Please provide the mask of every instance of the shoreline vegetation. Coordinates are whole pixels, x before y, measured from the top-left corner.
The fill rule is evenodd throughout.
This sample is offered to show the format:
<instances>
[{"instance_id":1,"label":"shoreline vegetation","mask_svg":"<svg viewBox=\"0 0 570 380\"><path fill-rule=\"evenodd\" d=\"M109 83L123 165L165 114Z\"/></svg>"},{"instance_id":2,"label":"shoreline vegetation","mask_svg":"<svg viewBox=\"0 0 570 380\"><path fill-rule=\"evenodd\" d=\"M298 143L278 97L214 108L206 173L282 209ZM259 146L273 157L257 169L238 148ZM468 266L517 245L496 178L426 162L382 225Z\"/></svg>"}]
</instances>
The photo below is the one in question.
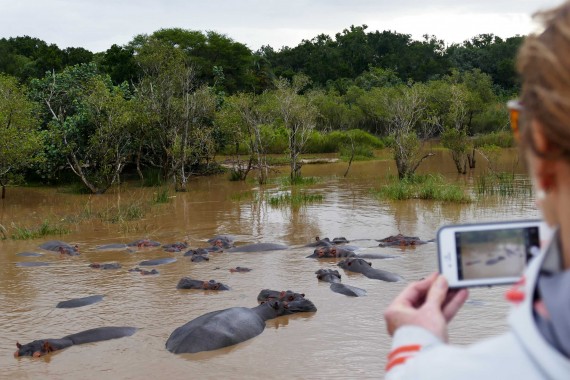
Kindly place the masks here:
<instances>
[{"instance_id":1,"label":"shoreline vegetation","mask_svg":"<svg viewBox=\"0 0 570 380\"><path fill-rule=\"evenodd\" d=\"M416 174L400 180L397 175L388 175L380 179L377 185L370 189L370 196L382 201L396 202L412 200L465 204L483 201L489 197L507 199L532 196L532 187L528 180L512 173L487 170L473 178L473 182L451 181L438 173ZM89 222L94 222L109 226L117 226L121 231L132 232L145 227L136 224L171 200L173 185L160 182L140 184L136 185L136 180L129 180L129 186L149 187L154 190L144 198L95 206L88 202L82 210L73 215L60 215L44 218L40 224L26 226L13 223L0 224L0 240L25 240L48 236L60 236L71 232L74 225ZM324 177L298 177L292 180L290 176L274 176L268 179L266 187L233 193L229 198L235 202L257 202L280 208L286 207L297 208L326 201L326 196L311 189L315 186L328 180ZM340 162L336 156L319 157L315 155L307 155L303 159L306 165ZM71 183L58 190L63 192L81 194L81 188ZM273 157L273 166L289 165L286 157ZM386 160L385 151L377 151L371 160ZM430 148L434 150L448 150L434 143ZM489 168L497 165L492 162L486 162ZM253 177L247 182L255 184ZM219 161L225 163L225 157ZM231 171L227 168L226 174Z\"/></svg>"}]
</instances>

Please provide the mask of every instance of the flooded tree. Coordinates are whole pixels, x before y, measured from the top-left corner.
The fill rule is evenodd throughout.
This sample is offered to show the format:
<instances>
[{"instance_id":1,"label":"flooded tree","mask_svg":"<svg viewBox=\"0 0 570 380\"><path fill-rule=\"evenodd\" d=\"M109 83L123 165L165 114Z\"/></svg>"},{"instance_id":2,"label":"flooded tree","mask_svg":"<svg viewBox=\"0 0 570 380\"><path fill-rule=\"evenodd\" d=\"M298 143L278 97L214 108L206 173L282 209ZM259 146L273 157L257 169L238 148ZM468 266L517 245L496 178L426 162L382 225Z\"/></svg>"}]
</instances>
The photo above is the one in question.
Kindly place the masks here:
<instances>
[{"instance_id":1,"label":"flooded tree","mask_svg":"<svg viewBox=\"0 0 570 380\"><path fill-rule=\"evenodd\" d=\"M292 182L301 176L301 169L300 156L310 135L312 130L315 128L318 111L315 105L306 97L299 93L310 83L309 77L301 74L294 76L292 81L282 78L275 81L275 88L274 95L276 103L276 112L280 121L287 130L291 172L290 175Z\"/></svg>"},{"instance_id":2,"label":"flooded tree","mask_svg":"<svg viewBox=\"0 0 570 380\"><path fill-rule=\"evenodd\" d=\"M400 86L386 89L383 93L384 109L387 121L391 147L396 163L399 178L402 179L413 175L421 163L427 158L433 155L433 153L424 153L422 147L422 142L418 133L421 126L424 126L423 135L428 137L430 134L429 128L430 124L426 121L426 109L427 105L425 93L425 88L420 84L415 84L410 86Z\"/></svg>"},{"instance_id":3,"label":"flooded tree","mask_svg":"<svg viewBox=\"0 0 570 380\"><path fill-rule=\"evenodd\" d=\"M36 98L41 101L51 119L48 125L48 137L52 144L47 154L64 157L68 168L73 172L92 193L101 194L119 180L119 176L130 154L131 138L129 129L130 114L127 97L128 89L118 86L113 86L109 76L98 74L95 64L84 64L66 68L62 73L48 73L43 79L32 81Z\"/></svg>"}]
</instances>

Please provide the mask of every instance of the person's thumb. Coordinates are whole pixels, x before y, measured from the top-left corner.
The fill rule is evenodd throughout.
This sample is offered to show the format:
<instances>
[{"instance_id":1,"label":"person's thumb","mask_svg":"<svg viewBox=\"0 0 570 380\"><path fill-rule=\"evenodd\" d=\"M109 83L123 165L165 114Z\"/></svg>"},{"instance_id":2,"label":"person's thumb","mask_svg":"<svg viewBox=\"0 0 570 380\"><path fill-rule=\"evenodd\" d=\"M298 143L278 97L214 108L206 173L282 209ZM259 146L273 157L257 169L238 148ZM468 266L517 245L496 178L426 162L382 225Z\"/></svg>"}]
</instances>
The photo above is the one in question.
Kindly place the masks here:
<instances>
[{"instance_id":1,"label":"person's thumb","mask_svg":"<svg viewBox=\"0 0 570 380\"><path fill-rule=\"evenodd\" d=\"M439 309L443 304L446 298L447 293L448 289L448 284L446 279L444 276L440 275L432 285L429 290L427 296L426 300L426 304L437 307Z\"/></svg>"}]
</instances>

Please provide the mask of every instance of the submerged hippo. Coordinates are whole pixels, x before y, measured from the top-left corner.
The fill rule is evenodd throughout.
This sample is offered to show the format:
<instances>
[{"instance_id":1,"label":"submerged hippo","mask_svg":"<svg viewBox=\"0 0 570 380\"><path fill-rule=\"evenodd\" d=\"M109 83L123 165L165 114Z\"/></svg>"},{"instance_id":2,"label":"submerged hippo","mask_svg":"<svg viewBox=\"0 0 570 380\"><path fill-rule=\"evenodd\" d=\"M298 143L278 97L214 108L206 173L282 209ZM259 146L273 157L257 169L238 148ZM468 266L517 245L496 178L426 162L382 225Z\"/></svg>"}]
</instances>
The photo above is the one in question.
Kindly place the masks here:
<instances>
[{"instance_id":1,"label":"submerged hippo","mask_svg":"<svg viewBox=\"0 0 570 380\"><path fill-rule=\"evenodd\" d=\"M209 261L209 255L208 257L209 251L203 248L199 248L195 250L191 249L184 253L184 256L190 256L192 262L196 262Z\"/></svg>"},{"instance_id":2,"label":"submerged hippo","mask_svg":"<svg viewBox=\"0 0 570 380\"><path fill-rule=\"evenodd\" d=\"M334 292L349 296L358 297L366 295L366 290L341 283L341 277L340 273L336 270L328 269L320 269L315 272L318 280L331 283L330 289Z\"/></svg>"},{"instance_id":3,"label":"submerged hippo","mask_svg":"<svg viewBox=\"0 0 570 380\"><path fill-rule=\"evenodd\" d=\"M112 263L102 263L104 264L98 263L93 263L89 265L90 268L97 269L105 269L103 270L110 269L118 269L122 267L120 263L114 262Z\"/></svg>"},{"instance_id":4,"label":"submerged hippo","mask_svg":"<svg viewBox=\"0 0 570 380\"><path fill-rule=\"evenodd\" d=\"M127 244L121 243L110 243L112 244L101 245L96 247L95 249L99 251L109 250L123 250L128 248L129 247Z\"/></svg>"},{"instance_id":5,"label":"submerged hippo","mask_svg":"<svg viewBox=\"0 0 570 380\"><path fill-rule=\"evenodd\" d=\"M166 342L166 349L174 354L187 353L194 353L214 350L234 345L250 339L262 333L266 325L266 321L284 315L288 315L301 312L316 312L316 308L312 302L304 298L292 302L278 301L269 301L252 308L236 307L210 312L199 317L174 330Z\"/></svg>"},{"instance_id":6,"label":"submerged hippo","mask_svg":"<svg viewBox=\"0 0 570 380\"><path fill-rule=\"evenodd\" d=\"M208 240L208 244L209 243L214 247L218 247L222 249L228 249L234 247L234 239L232 236L226 235L218 235Z\"/></svg>"},{"instance_id":7,"label":"submerged hippo","mask_svg":"<svg viewBox=\"0 0 570 380\"><path fill-rule=\"evenodd\" d=\"M252 269L244 267L241 267L237 266L237 267L229 269L230 272L233 273L237 272L240 273L250 272Z\"/></svg>"},{"instance_id":8,"label":"submerged hippo","mask_svg":"<svg viewBox=\"0 0 570 380\"><path fill-rule=\"evenodd\" d=\"M166 258L162 258L147 260L142 261L138 264L141 266L152 266L166 264L171 263L177 261L177 258L168 257Z\"/></svg>"},{"instance_id":9,"label":"submerged hippo","mask_svg":"<svg viewBox=\"0 0 570 380\"><path fill-rule=\"evenodd\" d=\"M320 269L315 272L316 275L317 273L317 280L332 283L340 283L341 281L341 277L340 273L336 270L328 269Z\"/></svg>"},{"instance_id":10,"label":"submerged hippo","mask_svg":"<svg viewBox=\"0 0 570 380\"><path fill-rule=\"evenodd\" d=\"M371 279L376 279L385 281L390 282L396 282L404 279L400 275L386 271L378 269L372 268L371 263L364 260L360 258L348 258L338 263L337 265L345 270L360 273Z\"/></svg>"},{"instance_id":11,"label":"submerged hippo","mask_svg":"<svg viewBox=\"0 0 570 380\"><path fill-rule=\"evenodd\" d=\"M305 295L304 293L299 293L289 290L284 291L280 291L268 289L264 289L260 291L257 297L257 301L261 303L263 302L276 301L287 301L289 302L304 299Z\"/></svg>"},{"instance_id":12,"label":"submerged hippo","mask_svg":"<svg viewBox=\"0 0 570 380\"><path fill-rule=\"evenodd\" d=\"M46 339L36 340L24 345L16 343L18 350L14 353L14 357L27 356L39 357L54 351L60 350L75 345L95 342L119 338L133 335L138 329L134 327L100 327L65 336L58 339Z\"/></svg>"},{"instance_id":13,"label":"submerged hippo","mask_svg":"<svg viewBox=\"0 0 570 380\"><path fill-rule=\"evenodd\" d=\"M185 242L174 242L176 243L167 244L162 246L163 249L167 252L180 252L188 248L188 244Z\"/></svg>"},{"instance_id":14,"label":"submerged hippo","mask_svg":"<svg viewBox=\"0 0 570 380\"><path fill-rule=\"evenodd\" d=\"M355 297L359 297L364 296L367 294L366 290L352 286L340 283L331 283L330 288L332 291L341 294L348 296Z\"/></svg>"},{"instance_id":15,"label":"submerged hippo","mask_svg":"<svg viewBox=\"0 0 570 380\"><path fill-rule=\"evenodd\" d=\"M189 289L212 290L231 290L227 285L221 283L214 280L205 281L192 279L189 277L184 277L179 281L177 285L177 289Z\"/></svg>"},{"instance_id":16,"label":"submerged hippo","mask_svg":"<svg viewBox=\"0 0 570 380\"><path fill-rule=\"evenodd\" d=\"M58 252L63 255L75 256L80 254L78 251L78 245L72 246L66 242L56 240L52 240L44 243L39 246L42 249L55 252Z\"/></svg>"},{"instance_id":17,"label":"submerged hippo","mask_svg":"<svg viewBox=\"0 0 570 380\"><path fill-rule=\"evenodd\" d=\"M137 267L127 270L130 272L138 272L142 275L152 275L159 274L159 271L155 270L157 269L148 270L144 270Z\"/></svg>"},{"instance_id":18,"label":"submerged hippo","mask_svg":"<svg viewBox=\"0 0 570 380\"><path fill-rule=\"evenodd\" d=\"M156 241L153 241L149 239L140 239L138 240L137 240L127 244L130 247L136 247L140 248L147 247L158 247L162 244Z\"/></svg>"},{"instance_id":19,"label":"submerged hippo","mask_svg":"<svg viewBox=\"0 0 570 380\"><path fill-rule=\"evenodd\" d=\"M73 308L85 306L93 304L99 302L103 300L103 295L94 295L92 296L83 297L59 302L56 306L56 308Z\"/></svg>"},{"instance_id":20,"label":"submerged hippo","mask_svg":"<svg viewBox=\"0 0 570 380\"><path fill-rule=\"evenodd\" d=\"M37 257L44 256L40 253L32 252L19 252L21 253L17 253L16 256L25 257Z\"/></svg>"},{"instance_id":21,"label":"submerged hippo","mask_svg":"<svg viewBox=\"0 0 570 380\"><path fill-rule=\"evenodd\" d=\"M424 244L435 241L433 239L425 241L420 239L419 237L409 236L398 234L399 235L393 235L376 241L380 242L379 247L401 246L399 247L408 246L412 246Z\"/></svg>"},{"instance_id":22,"label":"submerged hippo","mask_svg":"<svg viewBox=\"0 0 570 380\"><path fill-rule=\"evenodd\" d=\"M330 258L351 257L355 257L356 253L351 250L340 247L332 246L322 246L315 249L312 255L307 256L307 258Z\"/></svg>"},{"instance_id":23,"label":"submerged hippo","mask_svg":"<svg viewBox=\"0 0 570 380\"><path fill-rule=\"evenodd\" d=\"M332 245L345 244L351 242L344 237L336 237L331 240L327 237L326 237L322 239L318 236L315 237L315 242L304 245L307 247L327 247Z\"/></svg>"},{"instance_id":24,"label":"submerged hippo","mask_svg":"<svg viewBox=\"0 0 570 380\"><path fill-rule=\"evenodd\" d=\"M17 261L16 266L21 267L33 267L48 266L51 264L47 262L18 262Z\"/></svg>"},{"instance_id":25,"label":"submerged hippo","mask_svg":"<svg viewBox=\"0 0 570 380\"><path fill-rule=\"evenodd\" d=\"M240 246L234 247L228 250L228 252L259 252L279 250L284 250L289 248L288 246L280 244L272 243L256 243Z\"/></svg>"}]
</instances>

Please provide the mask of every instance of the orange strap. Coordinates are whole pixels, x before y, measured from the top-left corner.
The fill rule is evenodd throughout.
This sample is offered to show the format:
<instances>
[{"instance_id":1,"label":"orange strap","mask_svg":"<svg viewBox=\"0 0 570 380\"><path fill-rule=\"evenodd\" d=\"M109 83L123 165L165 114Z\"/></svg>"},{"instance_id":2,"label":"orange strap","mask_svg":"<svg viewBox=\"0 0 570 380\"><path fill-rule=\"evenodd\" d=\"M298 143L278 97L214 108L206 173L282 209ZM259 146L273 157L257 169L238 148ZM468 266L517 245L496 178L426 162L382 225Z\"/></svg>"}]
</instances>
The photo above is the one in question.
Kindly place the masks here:
<instances>
[{"instance_id":1,"label":"orange strap","mask_svg":"<svg viewBox=\"0 0 570 380\"><path fill-rule=\"evenodd\" d=\"M389 361L385 368L386 373L387 372L395 366L401 364L405 363L406 361L410 356L402 356L398 357L393 360Z\"/></svg>"}]
</instances>

